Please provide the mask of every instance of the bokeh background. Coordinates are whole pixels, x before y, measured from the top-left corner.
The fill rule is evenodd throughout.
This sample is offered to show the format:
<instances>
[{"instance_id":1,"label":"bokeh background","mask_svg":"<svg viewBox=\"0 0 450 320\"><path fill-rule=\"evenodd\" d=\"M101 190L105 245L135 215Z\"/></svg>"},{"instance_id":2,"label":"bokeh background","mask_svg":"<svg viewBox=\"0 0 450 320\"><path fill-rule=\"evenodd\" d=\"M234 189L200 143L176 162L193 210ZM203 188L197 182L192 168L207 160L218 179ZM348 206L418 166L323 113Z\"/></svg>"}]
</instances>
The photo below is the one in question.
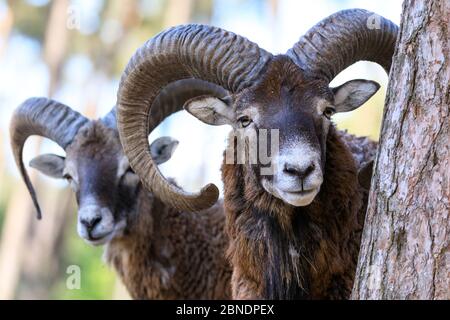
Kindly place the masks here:
<instances>
[{"instance_id":1,"label":"bokeh background","mask_svg":"<svg viewBox=\"0 0 450 320\"><path fill-rule=\"evenodd\" d=\"M166 28L177 24L192 23L212 24L245 36L273 53L284 53L304 33L317 22L335 11L348 8L366 8L399 23L401 10L401 0L320 0L310 1L288 0L19 0L0 0L0 299L121 299L129 297L113 271L102 262L102 249L89 246L78 237L76 231L76 206L74 198L65 182L53 180L30 170L43 210L44 219L38 222L24 185L20 179L11 154L8 129L11 115L15 107L30 96L45 96L59 100L91 118L101 117L114 106L120 75L133 52L149 38ZM167 119L150 137L150 141L161 135L170 135L179 140L180 144L172 159L161 168L165 175L176 178L180 185L189 190L196 190L207 182L213 182L220 186L220 166L228 127L207 127L183 111ZM346 129L352 133L378 139L387 79L382 68L373 63L359 62L341 73L331 84L338 85L353 78L365 78L378 81L383 87L372 99L357 111L333 117L339 128ZM64 156L64 151L51 141L33 137L27 143L24 154L25 162L41 153L56 153ZM72 264L81 268L81 290L71 290L66 287L67 270Z\"/></svg>"}]
</instances>

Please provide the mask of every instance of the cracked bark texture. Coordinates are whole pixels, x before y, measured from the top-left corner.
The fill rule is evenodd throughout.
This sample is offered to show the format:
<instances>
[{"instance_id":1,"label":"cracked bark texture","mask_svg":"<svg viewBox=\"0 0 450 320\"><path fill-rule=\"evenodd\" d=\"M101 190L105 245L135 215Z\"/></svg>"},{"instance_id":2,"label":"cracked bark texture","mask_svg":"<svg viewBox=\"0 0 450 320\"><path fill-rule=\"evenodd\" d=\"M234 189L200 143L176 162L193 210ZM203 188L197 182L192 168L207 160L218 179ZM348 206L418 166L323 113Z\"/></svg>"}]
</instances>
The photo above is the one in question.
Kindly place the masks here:
<instances>
[{"instance_id":1,"label":"cracked bark texture","mask_svg":"<svg viewBox=\"0 0 450 320\"><path fill-rule=\"evenodd\" d=\"M352 299L450 299L450 253L449 249L450 233L449 213L450 209L450 131L450 39L450 0L405 0L403 10L400 33L391 71L379 149L376 160L356 277L352 295Z\"/></svg>"}]
</instances>

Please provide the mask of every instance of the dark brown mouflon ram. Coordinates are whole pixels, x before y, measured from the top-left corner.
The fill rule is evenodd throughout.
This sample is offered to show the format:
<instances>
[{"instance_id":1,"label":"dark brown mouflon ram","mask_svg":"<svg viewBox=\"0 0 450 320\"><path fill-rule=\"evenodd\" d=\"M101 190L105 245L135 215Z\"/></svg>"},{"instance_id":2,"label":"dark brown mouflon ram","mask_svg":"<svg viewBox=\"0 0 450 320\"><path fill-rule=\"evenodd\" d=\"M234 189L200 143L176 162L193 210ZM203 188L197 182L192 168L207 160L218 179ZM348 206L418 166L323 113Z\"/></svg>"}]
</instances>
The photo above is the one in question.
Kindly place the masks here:
<instances>
[{"instance_id":1,"label":"dark brown mouflon ram","mask_svg":"<svg viewBox=\"0 0 450 320\"><path fill-rule=\"evenodd\" d=\"M230 93L226 97L210 93L187 101L184 108L201 120L212 125L229 124L233 127L232 138L237 130L279 129L279 153L271 157L277 168L272 176L259 175L259 165L222 164L225 193L225 206L230 243L228 251L233 267L233 298L258 298L281 299L310 298L347 298L351 292L367 200L366 191L358 185L357 169L374 156L376 144L364 138L357 138L337 130L329 118L336 112L347 112L359 107L379 89L378 83L366 80L353 80L333 89L328 84L344 68L362 59L376 62L389 72L398 30L392 22L365 10L354 9L339 12L323 20L311 29L284 55L274 56L243 37L215 27L200 25L187 25L175 27L161 33L144 44L132 58L123 74L118 95L118 126L123 146L131 165L146 187L179 210L197 211L211 206L217 199L219 190L213 185L207 185L198 193L187 193L168 182L159 172L149 152L146 132L147 120L157 111L160 122L171 113L180 110L180 105L159 110L151 103L163 88L174 81L193 78L221 86ZM378 26L370 23L375 18Z\"/></svg>"},{"instance_id":2,"label":"dark brown mouflon ram","mask_svg":"<svg viewBox=\"0 0 450 320\"><path fill-rule=\"evenodd\" d=\"M44 98L32 98L23 103L16 111L11 122L12 146L16 162L32 196L39 214L40 210L31 184L22 160L22 152L26 139L31 135L44 136L58 143L66 152L66 158L55 155L41 155L31 161L30 165L48 176L67 179L76 195L78 206L78 234L87 242L94 245L105 245L105 258L116 270L133 298L140 299L229 299L231 295L231 267L226 258L227 237L225 231L225 216L221 202L203 212L191 213L178 211L166 205L142 186L137 176L131 169L121 146L116 126L115 109L99 121L91 121L63 104ZM192 80L174 84L161 94L157 101L166 105L181 103L176 99L184 99L204 93L204 84ZM153 142L149 149L157 165L170 159L177 142L170 138L164 137ZM216 90L211 85L209 90ZM175 98L168 92L176 94Z\"/></svg>"}]
</instances>

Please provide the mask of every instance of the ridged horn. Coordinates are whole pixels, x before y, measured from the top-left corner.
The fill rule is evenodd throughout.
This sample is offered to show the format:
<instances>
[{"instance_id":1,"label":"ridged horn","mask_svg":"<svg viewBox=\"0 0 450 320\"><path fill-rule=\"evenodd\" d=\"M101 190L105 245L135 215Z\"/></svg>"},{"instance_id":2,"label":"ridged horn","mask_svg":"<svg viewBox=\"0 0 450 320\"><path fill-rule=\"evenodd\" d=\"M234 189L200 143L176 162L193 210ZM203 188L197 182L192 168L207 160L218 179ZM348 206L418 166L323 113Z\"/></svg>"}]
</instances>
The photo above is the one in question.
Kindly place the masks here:
<instances>
[{"instance_id":1,"label":"ridged horn","mask_svg":"<svg viewBox=\"0 0 450 320\"><path fill-rule=\"evenodd\" d=\"M195 97L203 95L212 95L218 97L225 97L230 93L220 86L201 80L192 78L176 81L163 88L153 103L152 112L148 120L148 134L152 132L163 120L172 114L180 110L187 101ZM116 118L117 114L117 108L113 107L108 114L101 118L101 121L108 127L117 130L117 122Z\"/></svg>"},{"instance_id":2,"label":"ridged horn","mask_svg":"<svg viewBox=\"0 0 450 320\"><path fill-rule=\"evenodd\" d=\"M30 98L21 104L15 111L11 119L10 128L11 145L15 161L18 168L30 194L37 212L37 218L41 220L41 210L37 200L36 194L29 177L23 162L23 151L24 145L28 137L33 135L37 135L48 138L55 142L64 149L70 144L80 128L85 125L88 121L84 116L63 104L47 98Z\"/></svg>"},{"instance_id":3,"label":"ridged horn","mask_svg":"<svg viewBox=\"0 0 450 320\"><path fill-rule=\"evenodd\" d=\"M117 125L116 114L117 110L115 105L105 116L100 119L103 124L107 127L112 129L117 130Z\"/></svg>"},{"instance_id":4,"label":"ridged horn","mask_svg":"<svg viewBox=\"0 0 450 320\"><path fill-rule=\"evenodd\" d=\"M330 82L340 72L357 61L364 60L375 62L379 64L389 73L398 33L398 27L391 21L370 11L359 9L352 9L338 12L324 19L309 30L287 53L296 64L309 73L323 78Z\"/></svg>"},{"instance_id":5,"label":"ridged horn","mask_svg":"<svg viewBox=\"0 0 450 320\"><path fill-rule=\"evenodd\" d=\"M198 193L189 193L171 184L162 176L151 157L148 144L147 134L152 126L156 126L170 113L166 106L159 104L157 111L154 102L161 90L169 84L180 80L193 78L209 82L235 93L251 85L272 56L247 39L218 28L201 25L186 25L173 28L161 33L148 41L136 52L130 61L122 77L118 95L118 127L123 147L133 169L139 176L145 187L153 192L164 202L179 210L186 211L198 211L212 206L217 200L219 192L217 187L212 184L207 185ZM180 102L172 111L180 110L184 105ZM159 120L151 123L150 118Z\"/></svg>"}]
</instances>

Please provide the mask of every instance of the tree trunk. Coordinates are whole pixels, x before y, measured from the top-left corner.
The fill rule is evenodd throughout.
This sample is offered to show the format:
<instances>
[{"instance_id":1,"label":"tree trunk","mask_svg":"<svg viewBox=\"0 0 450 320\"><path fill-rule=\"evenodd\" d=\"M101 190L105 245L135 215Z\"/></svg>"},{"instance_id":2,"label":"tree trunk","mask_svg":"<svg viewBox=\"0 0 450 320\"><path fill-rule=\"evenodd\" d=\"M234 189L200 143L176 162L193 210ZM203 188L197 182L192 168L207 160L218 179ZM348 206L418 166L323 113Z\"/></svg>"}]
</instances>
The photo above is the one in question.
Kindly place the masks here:
<instances>
[{"instance_id":1,"label":"tree trunk","mask_svg":"<svg viewBox=\"0 0 450 320\"><path fill-rule=\"evenodd\" d=\"M450 231L449 209L450 201L450 143L450 111L450 47L449 34L450 0L419 1L406 0L403 5L403 11L400 34L391 72L379 149L376 162L356 277L352 298L357 299L450 299L450 253L449 249Z\"/></svg>"}]
</instances>

